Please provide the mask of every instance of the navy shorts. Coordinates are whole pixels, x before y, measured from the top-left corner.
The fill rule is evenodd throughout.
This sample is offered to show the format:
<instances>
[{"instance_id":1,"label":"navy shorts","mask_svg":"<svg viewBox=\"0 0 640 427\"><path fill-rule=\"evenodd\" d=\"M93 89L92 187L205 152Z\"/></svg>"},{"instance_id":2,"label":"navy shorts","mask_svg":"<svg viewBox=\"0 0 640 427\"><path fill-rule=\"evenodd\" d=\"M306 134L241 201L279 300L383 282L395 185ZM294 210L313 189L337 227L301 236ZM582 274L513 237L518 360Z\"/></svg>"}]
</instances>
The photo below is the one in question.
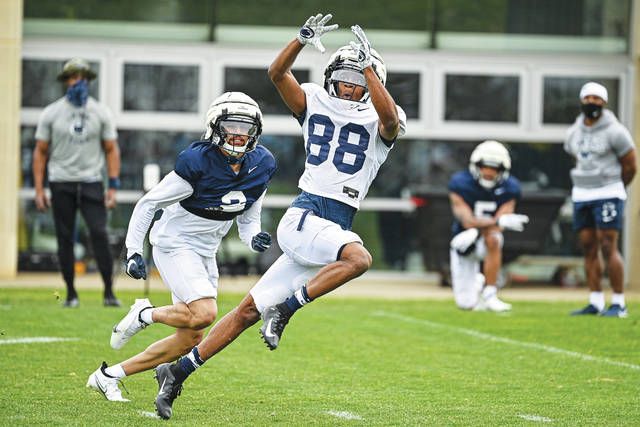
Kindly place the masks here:
<instances>
[{"instance_id":1,"label":"navy shorts","mask_svg":"<svg viewBox=\"0 0 640 427\"><path fill-rule=\"evenodd\" d=\"M611 198L609 199L603 199L584 202L574 202L573 221L573 229L576 231L586 228L609 229L622 230L625 202L617 198Z\"/></svg>"}]
</instances>

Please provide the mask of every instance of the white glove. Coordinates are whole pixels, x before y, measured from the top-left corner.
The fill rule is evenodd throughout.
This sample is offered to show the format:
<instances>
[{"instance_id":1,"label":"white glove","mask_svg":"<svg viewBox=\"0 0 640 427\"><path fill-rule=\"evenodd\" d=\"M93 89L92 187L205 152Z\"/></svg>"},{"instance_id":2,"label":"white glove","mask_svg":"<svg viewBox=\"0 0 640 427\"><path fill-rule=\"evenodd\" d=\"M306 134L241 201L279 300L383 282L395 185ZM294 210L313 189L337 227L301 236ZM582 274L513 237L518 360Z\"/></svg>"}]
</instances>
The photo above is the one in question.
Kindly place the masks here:
<instances>
[{"instance_id":1,"label":"white glove","mask_svg":"<svg viewBox=\"0 0 640 427\"><path fill-rule=\"evenodd\" d=\"M350 42L351 47L358 55L358 61L361 66L363 70L368 67L372 65L371 52L371 45L362 29L359 25L355 25L351 27L352 31L358 39L359 43L354 42Z\"/></svg>"},{"instance_id":2,"label":"white glove","mask_svg":"<svg viewBox=\"0 0 640 427\"><path fill-rule=\"evenodd\" d=\"M464 255L468 254L475 244L479 236L479 230L475 228L470 228L458 234L451 240L450 245L452 249L456 250L459 254Z\"/></svg>"},{"instance_id":3,"label":"white glove","mask_svg":"<svg viewBox=\"0 0 640 427\"><path fill-rule=\"evenodd\" d=\"M298 33L297 40L304 45L311 44L317 48L322 53L324 53L326 49L321 42L320 38L324 33L338 29L338 24L326 26L325 25L332 17L331 13L324 16L320 13L316 15L309 17Z\"/></svg>"},{"instance_id":4,"label":"white glove","mask_svg":"<svg viewBox=\"0 0 640 427\"><path fill-rule=\"evenodd\" d=\"M519 214L504 214L499 217L497 222L498 226L504 229L521 232L524 230L524 225L529 222L529 218L527 215Z\"/></svg>"}]
</instances>

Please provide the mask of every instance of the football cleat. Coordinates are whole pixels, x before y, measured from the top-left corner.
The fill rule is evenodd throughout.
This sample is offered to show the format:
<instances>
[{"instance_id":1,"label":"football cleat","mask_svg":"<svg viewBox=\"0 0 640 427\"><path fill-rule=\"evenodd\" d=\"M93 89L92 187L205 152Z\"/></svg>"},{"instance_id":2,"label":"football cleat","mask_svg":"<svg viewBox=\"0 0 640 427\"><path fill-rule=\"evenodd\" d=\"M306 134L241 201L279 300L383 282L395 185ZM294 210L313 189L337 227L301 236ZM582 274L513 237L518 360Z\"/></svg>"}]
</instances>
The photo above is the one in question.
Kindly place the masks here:
<instances>
[{"instance_id":1,"label":"football cleat","mask_svg":"<svg viewBox=\"0 0 640 427\"><path fill-rule=\"evenodd\" d=\"M63 308L78 308L79 306L79 299L76 297L69 299L65 300L65 301L62 305Z\"/></svg>"},{"instance_id":2,"label":"football cleat","mask_svg":"<svg viewBox=\"0 0 640 427\"><path fill-rule=\"evenodd\" d=\"M267 307L262 314L263 324L260 329L260 333L264 341L271 351L275 350L278 346L284 329L293 313L287 310L283 303L278 305Z\"/></svg>"},{"instance_id":3,"label":"football cleat","mask_svg":"<svg viewBox=\"0 0 640 427\"><path fill-rule=\"evenodd\" d=\"M584 307L584 308L573 311L571 313L572 316L581 315L597 315L601 313L601 311L596 308L593 304L590 304Z\"/></svg>"},{"instance_id":4,"label":"football cleat","mask_svg":"<svg viewBox=\"0 0 640 427\"><path fill-rule=\"evenodd\" d=\"M106 362L102 362L101 366L89 376L86 386L102 394L108 401L129 402L129 399L124 399L118 385L121 380L106 375L105 370L107 366Z\"/></svg>"},{"instance_id":5,"label":"football cleat","mask_svg":"<svg viewBox=\"0 0 640 427\"><path fill-rule=\"evenodd\" d=\"M481 311L504 312L512 310L512 305L501 300L495 294L487 298L480 297L479 301L474 308L474 311Z\"/></svg>"},{"instance_id":6,"label":"football cleat","mask_svg":"<svg viewBox=\"0 0 640 427\"><path fill-rule=\"evenodd\" d=\"M158 383L159 388L155 403L157 414L162 418L166 420L172 416L172 405L174 401L181 393L183 386L182 382L177 381L171 369L172 365L169 363L164 363L159 365L155 369L155 377Z\"/></svg>"},{"instance_id":7,"label":"football cleat","mask_svg":"<svg viewBox=\"0 0 640 427\"><path fill-rule=\"evenodd\" d=\"M112 348L119 349L125 345L133 335L145 328L148 324L141 319L140 315L143 310L149 308L153 308L149 300L145 298L146 299L136 299L127 315L113 328L110 343Z\"/></svg>"},{"instance_id":8,"label":"football cleat","mask_svg":"<svg viewBox=\"0 0 640 427\"><path fill-rule=\"evenodd\" d=\"M626 307L623 307L619 304L612 304L608 309L601 313L601 316L606 317L613 317L626 318L628 315L628 311L627 313Z\"/></svg>"},{"instance_id":9,"label":"football cleat","mask_svg":"<svg viewBox=\"0 0 640 427\"><path fill-rule=\"evenodd\" d=\"M120 300L113 295L109 296L104 297L103 304L106 307L118 307L122 306Z\"/></svg>"}]
</instances>

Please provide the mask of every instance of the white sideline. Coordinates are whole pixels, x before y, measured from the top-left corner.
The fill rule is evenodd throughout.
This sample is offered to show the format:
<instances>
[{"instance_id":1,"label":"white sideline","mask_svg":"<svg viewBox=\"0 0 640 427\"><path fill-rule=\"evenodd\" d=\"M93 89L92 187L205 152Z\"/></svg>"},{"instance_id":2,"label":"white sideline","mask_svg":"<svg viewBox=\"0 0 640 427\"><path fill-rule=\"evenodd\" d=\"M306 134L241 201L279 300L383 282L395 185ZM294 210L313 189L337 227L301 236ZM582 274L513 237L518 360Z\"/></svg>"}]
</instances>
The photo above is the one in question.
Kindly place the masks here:
<instances>
[{"instance_id":1,"label":"white sideline","mask_svg":"<svg viewBox=\"0 0 640 427\"><path fill-rule=\"evenodd\" d=\"M518 418L519 417L527 421L538 422L544 422L546 423L553 422L553 419L547 417L535 415L525 414L518 414Z\"/></svg>"},{"instance_id":2,"label":"white sideline","mask_svg":"<svg viewBox=\"0 0 640 427\"><path fill-rule=\"evenodd\" d=\"M346 411L340 411L330 410L325 412L326 414L339 418L349 420L362 420L364 419L360 416Z\"/></svg>"},{"instance_id":3,"label":"white sideline","mask_svg":"<svg viewBox=\"0 0 640 427\"><path fill-rule=\"evenodd\" d=\"M515 340L477 331L472 329L463 328L402 315L383 311L375 311L372 315L383 317L391 318L411 323L420 324L456 332L477 338L534 349L576 358L585 361L596 362L619 367L640 371L640 365L617 361L602 357L593 356L577 352L567 350L543 344Z\"/></svg>"},{"instance_id":4,"label":"white sideline","mask_svg":"<svg viewBox=\"0 0 640 427\"><path fill-rule=\"evenodd\" d=\"M77 341L79 338L71 338L49 337L30 337L26 338L2 339L0 339L0 345L17 344L45 343L58 342L73 341Z\"/></svg>"}]
</instances>

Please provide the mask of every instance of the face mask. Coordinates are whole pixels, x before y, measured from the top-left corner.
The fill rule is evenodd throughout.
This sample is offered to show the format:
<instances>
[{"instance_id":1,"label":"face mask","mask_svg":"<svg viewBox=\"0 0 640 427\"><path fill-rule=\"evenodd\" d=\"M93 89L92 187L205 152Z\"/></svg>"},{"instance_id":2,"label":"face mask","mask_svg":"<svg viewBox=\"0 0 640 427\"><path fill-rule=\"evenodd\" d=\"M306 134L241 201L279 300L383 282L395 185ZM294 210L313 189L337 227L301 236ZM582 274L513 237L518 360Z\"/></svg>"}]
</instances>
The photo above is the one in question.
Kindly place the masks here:
<instances>
[{"instance_id":1,"label":"face mask","mask_svg":"<svg viewBox=\"0 0 640 427\"><path fill-rule=\"evenodd\" d=\"M602 113L603 106L591 103L586 103L588 104L581 104L581 109L585 116L592 119L596 119L600 117Z\"/></svg>"},{"instance_id":2,"label":"face mask","mask_svg":"<svg viewBox=\"0 0 640 427\"><path fill-rule=\"evenodd\" d=\"M86 104L89 95L88 80L82 79L77 82L68 88L66 93L66 97L69 101L69 102L77 107L80 107Z\"/></svg>"}]
</instances>

